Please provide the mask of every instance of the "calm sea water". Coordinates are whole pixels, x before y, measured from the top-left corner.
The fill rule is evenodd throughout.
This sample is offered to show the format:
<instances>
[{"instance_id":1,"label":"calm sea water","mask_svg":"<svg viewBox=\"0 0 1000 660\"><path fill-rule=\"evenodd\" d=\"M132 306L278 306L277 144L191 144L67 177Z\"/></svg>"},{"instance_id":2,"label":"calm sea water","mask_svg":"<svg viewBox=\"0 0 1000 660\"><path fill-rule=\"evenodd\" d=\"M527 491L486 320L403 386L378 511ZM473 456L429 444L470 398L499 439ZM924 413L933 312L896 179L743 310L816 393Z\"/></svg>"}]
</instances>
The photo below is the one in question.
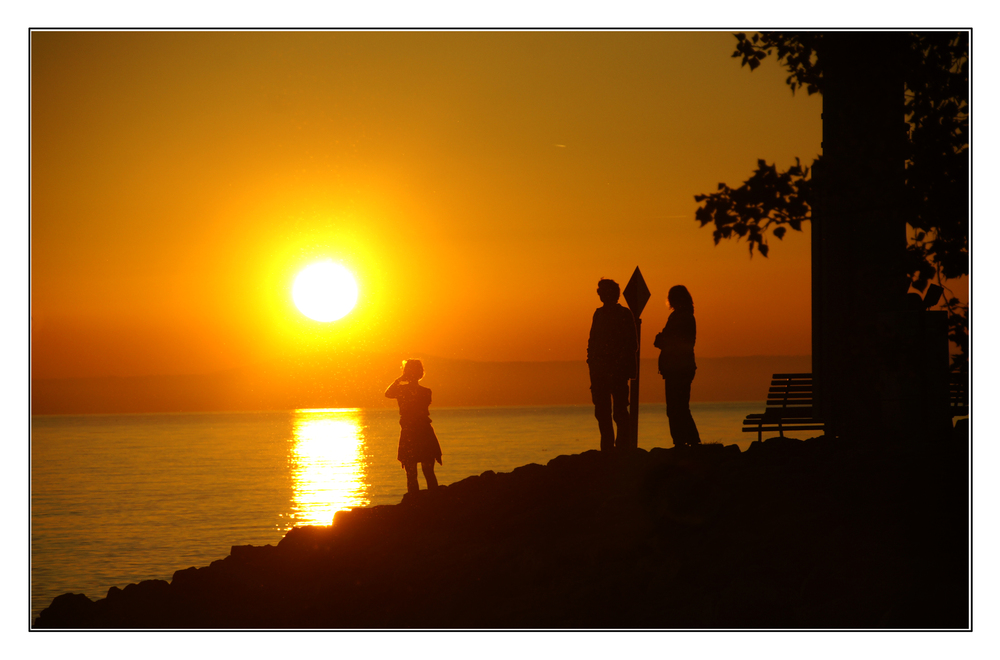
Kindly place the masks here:
<instances>
[{"instance_id":1,"label":"calm sea water","mask_svg":"<svg viewBox=\"0 0 1000 660\"><path fill-rule=\"evenodd\" d=\"M60 593L84 593L94 600L105 596L109 588L150 579L170 580L175 570L206 565L229 554L231 545L274 545L295 525L329 525L337 509L399 503L405 491L405 476L396 458L399 413L391 409L327 409L271 412L60 416L37 416L32 419L31 458L31 619ZM442 485L490 470L505 472L529 463L545 464L554 457L598 448L599 439L591 405L546 407L432 408L432 418L444 452L444 464L435 470ZM757 435L741 432L741 421L747 413L763 410L761 402L691 404L703 441L747 446ZM638 443L644 448L672 446L662 404L641 404Z\"/></svg>"}]
</instances>

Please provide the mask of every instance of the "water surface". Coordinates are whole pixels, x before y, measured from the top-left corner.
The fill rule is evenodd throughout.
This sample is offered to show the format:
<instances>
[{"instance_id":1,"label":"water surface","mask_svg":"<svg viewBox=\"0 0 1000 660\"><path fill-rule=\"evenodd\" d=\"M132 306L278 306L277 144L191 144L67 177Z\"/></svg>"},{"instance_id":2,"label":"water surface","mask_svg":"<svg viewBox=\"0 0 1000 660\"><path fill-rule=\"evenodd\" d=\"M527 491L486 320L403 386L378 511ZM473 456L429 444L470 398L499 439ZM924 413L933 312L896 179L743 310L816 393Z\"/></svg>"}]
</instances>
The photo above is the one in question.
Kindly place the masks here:
<instances>
[{"instance_id":1,"label":"water surface","mask_svg":"<svg viewBox=\"0 0 1000 660\"><path fill-rule=\"evenodd\" d=\"M329 525L337 509L399 503L405 490L405 476L397 460L398 413L391 409L324 409L273 412L46 416L32 417L31 468L32 618L62 592L84 593L94 600L105 596L108 588L151 579L170 580L175 570L206 565L229 554L231 546L276 544L293 525ZM431 408L445 463L436 470L442 485L490 470L505 472L529 463L545 464L554 457L598 448L599 440L592 406ZM740 433L740 422L747 413L763 410L761 402L691 404L703 441L747 446L757 435ZM643 404L640 409L639 447L671 447L665 414L661 404Z\"/></svg>"}]
</instances>

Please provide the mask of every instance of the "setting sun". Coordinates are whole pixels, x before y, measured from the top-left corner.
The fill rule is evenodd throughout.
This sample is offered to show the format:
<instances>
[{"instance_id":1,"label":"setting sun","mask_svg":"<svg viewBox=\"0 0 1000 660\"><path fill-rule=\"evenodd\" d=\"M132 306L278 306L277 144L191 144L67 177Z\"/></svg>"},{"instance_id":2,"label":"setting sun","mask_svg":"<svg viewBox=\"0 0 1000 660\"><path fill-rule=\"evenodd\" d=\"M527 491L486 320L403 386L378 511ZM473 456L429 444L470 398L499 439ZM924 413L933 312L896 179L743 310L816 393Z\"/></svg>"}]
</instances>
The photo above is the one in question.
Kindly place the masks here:
<instances>
[{"instance_id":1,"label":"setting sun","mask_svg":"<svg viewBox=\"0 0 1000 660\"><path fill-rule=\"evenodd\" d=\"M356 304L358 296L358 287L351 273L344 267L331 261L325 261L310 265L302 270L296 278L292 288L292 296L296 307L306 316L319 322L330 322L341 318L350 312Z\"/></svg>"}]
</instances>

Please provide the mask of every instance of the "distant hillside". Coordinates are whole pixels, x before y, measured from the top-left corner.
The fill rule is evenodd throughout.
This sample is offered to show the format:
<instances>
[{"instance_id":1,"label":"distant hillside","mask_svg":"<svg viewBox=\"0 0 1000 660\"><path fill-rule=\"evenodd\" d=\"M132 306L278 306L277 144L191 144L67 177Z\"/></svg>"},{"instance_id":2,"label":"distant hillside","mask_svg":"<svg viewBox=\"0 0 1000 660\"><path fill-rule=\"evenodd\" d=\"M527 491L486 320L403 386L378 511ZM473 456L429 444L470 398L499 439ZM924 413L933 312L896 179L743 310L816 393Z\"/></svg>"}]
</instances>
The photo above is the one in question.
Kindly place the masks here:
<instances>
[{"instance_id":1,"label":"distant hillside","mask_svg":"<svg viewBox=\"0 0 1000 660\"><path fill-rule=\"evenodd\" d=\"M396 355L331 355L263 365L254 368L199 375L45 379L32 379L32 414L62 414L256 410L339 407L392 407L394 402L384 398L383 391L399 373L400 360ZM555 405L590 403L588 369L584 361L522 362L480 362L417 355L425 361L427 375L422 383L433 389L434 406ZM764 401L772 372L811 372L811 356L751 356L747 357L698 358L699 367L692 391L693 401ZM640 400L645 403L664 402L663 385L653 357L641 361Z\"/></svg>"}]
</instances>

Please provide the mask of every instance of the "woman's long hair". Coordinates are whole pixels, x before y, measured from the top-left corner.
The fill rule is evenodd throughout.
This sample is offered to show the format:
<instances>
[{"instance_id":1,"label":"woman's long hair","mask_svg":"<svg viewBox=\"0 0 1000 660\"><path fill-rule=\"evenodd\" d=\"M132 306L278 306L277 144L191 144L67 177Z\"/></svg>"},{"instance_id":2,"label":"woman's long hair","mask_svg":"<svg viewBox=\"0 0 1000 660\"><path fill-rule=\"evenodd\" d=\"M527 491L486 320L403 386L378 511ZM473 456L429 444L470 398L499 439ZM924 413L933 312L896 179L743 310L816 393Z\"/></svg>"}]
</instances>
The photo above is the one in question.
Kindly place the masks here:
<instances>
[{"instance_id":1,"label":"woman's long hair","mask_svg":"<svg viewBox=\"0 0 1000 660\"><path fill-rule=\"evenodd\" d=\"M669 290L667 299L670 305L674 310L686 312L693 314L694 312L693 300L688 290L682 285L676 285Z\"/></svg>"}]
</instances>

